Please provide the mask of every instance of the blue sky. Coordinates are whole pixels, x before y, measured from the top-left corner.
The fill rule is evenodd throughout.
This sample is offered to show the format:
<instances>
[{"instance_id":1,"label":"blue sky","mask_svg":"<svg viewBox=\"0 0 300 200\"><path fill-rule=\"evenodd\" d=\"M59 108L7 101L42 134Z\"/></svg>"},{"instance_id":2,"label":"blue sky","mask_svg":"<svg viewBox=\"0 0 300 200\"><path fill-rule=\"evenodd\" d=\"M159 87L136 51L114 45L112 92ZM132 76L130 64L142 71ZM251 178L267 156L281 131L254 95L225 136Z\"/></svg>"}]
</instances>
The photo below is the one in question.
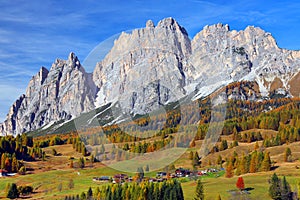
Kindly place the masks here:
<instances>
[{"instance_id":1,"label":"blue sky","mask_svg":"<svg viewBox=\"0 0 300 200\"><path fill-rule=\"evenodd\" d=\"M188 1L143 1L139 0L133 1L114 0L110 1L94 1L90 0L84 1L74 0L60 1L18 0L12 1L0 0L0 84L0 122L4 119L12 103L24 92L31 77L36 74L40 67L44 66L49 69L53 61L57 58L66 59L70 51L74 51L81 61L101 42L110 37L123 31L144 27L147 20L152 19L155 24L160 20L166 17L173 17L187 30L191 38L207 24L223 23L230 25L231 29L242 30L248 25L258 26L272 33L280 47L291 49L300 49L300 2L296 0L286 1L281 0L277 1L268 0L264 1L256 0L241 1L221 0L204 1L198 0ZM86 70L90 72L94 70L92 66L86 66Z\"/></svg>"}]
</instances>

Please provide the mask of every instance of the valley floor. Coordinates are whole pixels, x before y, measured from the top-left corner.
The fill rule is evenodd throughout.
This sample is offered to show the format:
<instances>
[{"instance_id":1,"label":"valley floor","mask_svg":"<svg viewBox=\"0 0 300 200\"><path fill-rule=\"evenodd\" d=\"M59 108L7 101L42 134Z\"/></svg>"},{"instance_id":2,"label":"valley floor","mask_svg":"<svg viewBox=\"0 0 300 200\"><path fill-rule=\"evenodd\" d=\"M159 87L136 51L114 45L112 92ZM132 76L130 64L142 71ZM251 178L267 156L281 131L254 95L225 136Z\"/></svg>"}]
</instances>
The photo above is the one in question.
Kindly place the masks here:
<instances>
[{"instance_id":1,"label":"valley floor","mask_svg":"<svg viewBox=\"0 0 300 200\"><path fill-rule=\"evenodd\" d=\"M90 186L94 189L106 183L99 183L92 181L93 177L108 176L112 176L119 173L123 173L105 166L100 163L89 164L83 169L70 168L69 163L71 156L76 160L83 156L79 153L74 151L71 144L43 148L47 156L46 161L25 162L28 171L26 175L17 175L13 177L0 177L0 198L5 198L5 188L8 183L15 183L18 185L29 185L33 186L35 193L27 197L33 199L62 199L67 195L79 194L87 191ZM294 192L297 184L300 180L300 170L298 169L300 165L300 141L295 143L287 144L280 146L267 148L267 151L270 152L271 158L275 163L275 169L269 172L260 172L252 174L248 174L242 175L245 182L245 187L249 189L251 199L265 200L270 199L268 192L269 185L268 180L275 171L280 177L285 175ZM223 199L230 199L230 194L228 191L236 189L235 183L239 177L227 178L223 175L221 176L202 176L202 180L204 184L205 195L205 199L210 200L214 200L219 193ZM223 157L230 155L235 151L239 153L252 151L255 145L255 142L251 143L239 143L239 146L212 154L208 155L203 161L204 165L210 160L213 166L220 154ZM196 186L196 182L186 177L181 179L185 199L189 200L193 199ZM194 151L200 147L202 141L197 141L196 146L190 149L179 159L174 164L176 168L181 167L192 169L191 160L188 159L189 151ZM288 147L292 150L293 162L283 162L283 152ZM57 149L59 156L50 155L53 148ZM155 177L157 172L152 172L144 175L148 177ZM70 189L68 185L71 178L74 183L74 188ZM128 173L129 177L136 175ZM57 187L61 184L61 189ZM231 138L226 136L228 140Z\"/></svg>"}]
</instances>

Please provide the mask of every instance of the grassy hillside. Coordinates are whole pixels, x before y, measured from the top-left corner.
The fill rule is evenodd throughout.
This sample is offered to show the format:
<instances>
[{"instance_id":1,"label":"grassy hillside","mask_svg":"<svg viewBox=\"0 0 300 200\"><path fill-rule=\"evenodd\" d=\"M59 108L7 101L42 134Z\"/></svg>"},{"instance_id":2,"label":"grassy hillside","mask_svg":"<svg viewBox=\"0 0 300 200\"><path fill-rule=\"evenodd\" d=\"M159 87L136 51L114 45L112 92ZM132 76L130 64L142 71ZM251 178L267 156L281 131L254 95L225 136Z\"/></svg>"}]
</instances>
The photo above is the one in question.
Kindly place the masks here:
<instances>
[{"instance_id":1,"label":"grassy hillside","mask_svg":"<svg viewBox=\"0 0 300 200\"><path fill-rule=\"evenodd\" d=\"M104 184L93 182L92 177L112 176L120 172L106 166L99 162L91 163L91 155L113 162L126 159L127 153L147 153L157 151L168 145L178 148L187 148L185 153L172 164L176 168L183 167L191 170L195 167L199 170L210 168L221 168L217 160L221 156L224 169L232 160L236 172L239 159L245 155L251 157L254 150L265 153L263 156L270 155L272 171L262 172L259 168L257 173L247 173L243 175L250 199L268 199L269 178L275 172L280 176L286 176L293 191L300 180L300 146L300 100L283 99L269 100L261 102L239 101L229 102L225 121L221 137L212 149L207 150L211 152L201 159L201 167L192 163L191 154L199 151L206 137L208 127L218 127L218 122L208 124L211 118L210 99L199 102L199 111L190 105L181 105L181 113L172 104L164 117L165 113L152 116L154 121L150 121L150 116L137 116L131 121L127 121L120 125L102 126L112 120L109 109L111 105L107 105L96 110L82 115L79 119L81 130L77 132L73 121L67 122L60 127L57 123L29 134L34 137L33 148L42 148L46 156L31 160L22 161L27 170L26 174L0 178L0 198L5 196L5 188L8 183L15 183L19 185L33 185L35 193L28 197L35 199L62 199L67 195L79 194L87 191L90 186L93 190ZM206 199L215 199L219 193L223 199L230 199L230 191L236 189L237 175L226 179L224 170L201 177L204 185ZM196 186L196 181L186 177L181 179L185 199L193 199ZM158 124L163 124L163 128L159 131L149 130L142 132L136 128L136 124L143 127L149 124L156 128ZM54 135L57 131L61 133L72 131L68 134L59 135L63 145L53 145ZM284 162L284 153L288 147L293 153L289 158L290 162ZM78 162L84 156L86 160L85 167L80 170ZM156 171L145 175L149 177L155 177ZM74 189L68 186L71 180L74 184ZM225 140L229 147L222 148ZM103 144L105 150L99 154ZM83 153L87 148L91 153ZM56 150L57 155L53 155L53 149ZM31 150L30 156L35 157ZM119 149L125 150L119 154ZM168 169L161 169L158 171L165 171ZM129 173L129 177L136 174ZM70 167L73 162L74 168ZM130 135L126 132L130 130ZM127 130L123 129L122 124ZM142 135L147 138L140 137ZM173 168L170 172L174 172Z\"/></svg>"},{"instance_id":2,"label":"grassy hillside","mask_svg":"<svg viewBox=\"0 0 300 200\"><path fill-rule=\"evenodd\" d=\"M92 178L96 176L112 176L120 172L105 166L100 163L89 164L88 160L85 169L72 169L69 167L70 161L70 157L73 157L75 163L82 155L72 149L72 145L68 144L64 145L47 147L42 150L46 152L46 161L25 162L25 165L29 170L26 175L17 175L14 177L7 177L1 178L0 185L0 197L4 197L5 184L14 182L18 185L24 185L28 184L34 186L35 192L30 198L49 199L63 199L66 195L79 194L83 191L86 192L89 186L94 189L102 184L93 182ZM267 192L269 187L268 180L275 171L280 176L285 175L293 190L299 180L300 182L300 174L297 168L300 164L299 160L300 154L299 142L290 144L274 147L266 148L271 154L271 159L275 161L276 170L268 172L261 172L253 174L247 174L243 175L245 182L246 188L253 188L250 192L251 199L270 199ZM213 175L211 176L206 176L202 178L204 184L206 200L215 199L218 193L223 199L229 199L230 194L227 191L235 189L235 184L238 177L226 178L223 176L217 177ZM204 161L208 159L215 160L219 154L223 156L230 155L234 151L238 152L249 151L254 148L255 143L249 143L241 144L237 147L209 155ZM182 185L185 199L193 199L194 192L196 186L196 182L187 178L182 178ZM202 141L197 141L196 146L190 149L178 160L174 163L176 167L183 167L192 169L191 160L188 159L189 151L194 150L200 147ZM294 162L290 163L283 162L282 153L286 147L290 147L292 151ZM67 187L71 178L74 183L74 188L70 189ZM53 148L57 150L58 156L50 155ZM155 171L145 175L155 177ZM60 192L57 185L62 184L62 189ZM135 174L129 174L131 177Z\"/></svg>"}]
</instances>

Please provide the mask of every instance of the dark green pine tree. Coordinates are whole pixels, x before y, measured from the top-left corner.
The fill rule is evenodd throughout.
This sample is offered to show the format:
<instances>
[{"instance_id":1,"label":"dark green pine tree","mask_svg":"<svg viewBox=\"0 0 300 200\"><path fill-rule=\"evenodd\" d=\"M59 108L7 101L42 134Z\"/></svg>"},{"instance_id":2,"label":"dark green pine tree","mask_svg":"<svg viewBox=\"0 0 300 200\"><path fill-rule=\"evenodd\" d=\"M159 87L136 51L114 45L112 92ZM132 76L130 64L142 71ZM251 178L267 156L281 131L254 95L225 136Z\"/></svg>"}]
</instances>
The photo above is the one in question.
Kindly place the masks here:
<instances>
[{"instance_id":1,"label":"dark green pine tree","mask_svg":"<svg viewBox=\"0 0 300 200\"><path fill-rule=\"evenodd\" d=\"M220 147L220 151L222 151L228 149L228 145L227 140L222 140L221 143Z\"/></svg>"},{"instance_id":2,"label":"dark green pine tree","mask_svg":"<svg viewBox=\"0 0 300 200\"><path fill-rule=\"evenodd\" d=\"M289 161L289 157L293 154L292 153L290 148L286 148L285 152L284 153L284 162L288 162Z\"/></svg>"},{"instance_id":3,"label":"dark green pine tree","mask_svg":"<svg viewBox=\"0 0 300 200\"><path fill-rule=\"evenodd\" d=\"M204 200L204 188L202 183L200 178L199 180L198 178L197 183L195 194L194 200Z\"/></svg>"},{"instance_id":4,"label":"dark green pine tree","mask_svg":"<svg viewBox=\"0 0 300 200\"><path fill-rule=\"evenodd\" d=\"M251 156L251 154L248 154L246 157L246 159L245 170L247 174L250 170Z\"/></svg>"},{"instance_id":5,"label":"dark green pine tree","mask_svg":"<svg viewBox=\"0 0 300 200\"><path fill-rule=\"evenodd\" d=\"M257 166L258 164L257 169L261 170L259 169L261 169L262 162L264 158L264 155L266 155L262 152L258 152L257 157Z\"/></svg>"},{"instance_id":6,"label":"dark green pine tree","mask_svg":"<svg viewBox=\"0 0 300 200\"><path fill-rule=\"evenodd\" d=\"M140 188L140 198L138 199L149 199L149 192L150 194L149 189L149 184L148 183L146 184Z\"/></svg>"},{"instance_id":7,"label":"dark green pine tree","mask_svg":"<svg viewBox=\"0 0 300 200\"><path fill-rule=\"evenodd\" d=\"M137 181L140 182L143 180L144 176L144 171L142 167L138 167L137 172Z\"/></svg>"},{"instance_id":8,"label":"dark green pine tree","mask_svg":"<svg viewBox=\"0 0 300 200\"><path fill-rule=\"evenodd\" d=\"M122 200L122 195L123 185L119 184L118 183L116 192L118 195L120 200Z\"/></svg>"},{"instance_id":9,"label":"dark green pine tree","mask_svg":"<svg viewBox=\"0 0 300 200\"><path fill-rule=\"evenodd\" d=\"M181 185L181 183L176 180L175 180L174 184L175 182L176 192L176 199L180 200L183 199L184 199L183 192Z\"/></svg>"},{"instance_id":10,"label":"dark green pine tree","mask_svg":"<svg viewBox=\"0 0 300 200\"><path fill-rule=\"evenodd\" d=\"M148 172L149 172L150 168L149 170L149 165L147 164L145 168L145 171Z\"/></svg>"},{"instance_id":11,"label":"dark green pine tree","mask_svg":"<svg viewBox=\"0 0 300 200\"><path fill-rule=\"evenodd\" d=\"M14 183L12 183L7 194L7 198L11 199L15 199L19 197L19 193L17 187L18 186Z\"/></svg>"},{"instance_id":12,"label":"dark green pine tree","mask_svg":"<svg viewBox=\"0 0 300 200\"><path fill-rule=\"evenodd\" d=\"M154 193L154 184L152 183L151 182L148 186L148 192L147 199L154 199L154 195L153 197Z\"/></svg>"},{"instance_id":13,"label":"dark green pine tree","mask_svg":"<svg viewBox=\"0 0 300 200\"><path fill-rule=\"evenodd\" d=\"M170 199L177 199L176 194L177 189L176 189L175 185L171 188L170 195Z\"/></svg>"},{"instance_id":14,"label":"dark green pine tree","mask_svg":"<svg viewBox=\"0 0 300 200\"><path fill-rule=\"evenodd\" d=\"M165 196L166 186L167 188L165 180L164 182L161 182L159 186L160 191L160 195L159 199L160 199L164 200Z\"/></svg>"},{"instance_id":15,"label":"dark green pine tree","mask_svg":"<svg viewBox=\"0 0 300 200\"><path fill-rule=\"evenodd\" d=\"M164 200L168 200L172 198L170 197L171 189L172 185L168 182L168 183L165 184L164 197L163 198Z\"/></svg>"},{"instance_id":16,"label":"dark green pine tree","mask_svg":"<svg viewBox=\"0 0 300 200\"><path fill-rule=\"evenodd\" d=\"M200 158L197 151L196 153L195 151L194 156L192 162L192 164L194 167L199 165L200 163Z\"/></svg>"},{"instance_id":17,"label":"dark green pine tree","mask_svg":"<svg viewBox=\"0 0 300 200\"><path fill-rule=\"evenodd\" d=\"M112 199L113 199L116 200L114 199L118 200L120 199L121 200L122 198L122 185L118 184L117 184L113 186L113 195L112 193L113 197Z\"/></svg>"},{"instance_id":18,"label":"dark green pine tree","mask_svg":"<svg viewBox=\"0 0 300 200\"><path fill-rule=\"evenodd\" d=\"M217 160L217 164L220 165L221 169L222 167L222 161L223 163L222 157L223 156L219 155Z\"/></svg>"},{"instance_id":19,"label":"dark green pine tree","mask_svg":"<svg viewBox=\"0 0 300 200\"><path fill-rule=\"evenodd\" d=\"M93 198L93 194L92 189L90 186L87 192L87 198L88 200L92 200Z\"/></svg>"},{"instance_id":20,"label":"dark green pine tree","mask_svg":"<svg viewBox=\"0 0 300 200\"><path fill-rule=\"evenodd\" d=\"M105 192L106 198L104 199L108 200L112 200L112 190L111 185L108 185L106 189L106 194Z\"/></svg>"},{"instance_id":21,"label":"dark green pine tree","mask_svg":"<svg viewBox=\"0 0 300 200\"><path fill-rule=\"evenodd\" d=\"M85 166L85 160L82 156L81 158L79 158L78 164L80 168L84 168Z\"/></svg>"},{"instance_id":22,"label":"dark green pine tree","mask_svg":"<svg viewBox=\"0 0 300 200\"><path fill-rule=\"evenodd\" d=\"M284 175L282 182L281 195L281 199L284 200L288 200L292 199L292 195L291 188L289 184L286 180L286 178Z\"/></svg>"},{"instance_id":23,"label":"dark green pine tree","mask_svg":"<svg viewBox=\"0 0 300 200\"><path fill-rule=\"evenodd\" d=\"M154 191L153 196L153 200L159 200L160 199L160 195L159 184L154 184Z\"/></svg>"},{"instance_id":24,"label":"dark green pine tree","mask_svg":"<svg viewBox=\"0 0 300 200\"><path fill-rule=\"evenodd\" d=\"M128 188L128 183L125 183L122 188L121 195L122 199L126 199L126 192Z\"/></svg>"},{"instance_id":25,"label":"dark green pine tree","mask_svg":"<svg viewBox=\"0 0 300 200\"><path fill-rule=\"evenodd\" d=\"M80 200L86 200L87 198L85 192L82 192L80 196Z\"/></svg>"},{"instance_id":26,"label":"dark green pine tree","mask_svg":"<svg viewBox=\"0 0 300 200\"><path fill-rule=\"evenodd\" d=\"M269 194L272 199L277 200L281 200L281 185L280 180L276 174L275 172L271 178L270 183L271 184L269 188Z\"/></svg>"}]
</instances>

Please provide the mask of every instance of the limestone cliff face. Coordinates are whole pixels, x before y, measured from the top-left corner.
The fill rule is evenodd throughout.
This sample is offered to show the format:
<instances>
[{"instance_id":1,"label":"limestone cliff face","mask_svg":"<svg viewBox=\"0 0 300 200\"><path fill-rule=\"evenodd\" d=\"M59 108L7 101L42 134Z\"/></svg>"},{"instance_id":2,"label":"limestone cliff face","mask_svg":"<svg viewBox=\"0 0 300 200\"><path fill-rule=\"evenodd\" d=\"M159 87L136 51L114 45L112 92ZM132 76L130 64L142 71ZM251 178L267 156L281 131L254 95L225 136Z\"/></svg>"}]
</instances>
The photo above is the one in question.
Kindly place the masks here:
<instances>
[{"instance_id":1,"label":"limestone cliff face","mask_svg":"<svg viewBox=\"0 0 300 200\"><path fill-rule=\"evenodd\" d=\"M92 74L87 74L76 57L72 52L66 61L57 59L49 71L43 67L30 81L25 94L21 96L11 107L4 123L0 125L0 134L18 134L39 128L51 122L70 119L104 104L110 102L119 102L123 110L131 113L142 114L152 111L169 102L175 101L190 94L194 94L195 99L209 95L217 89L232 82L241 81L249 81L254 82L253 87L249 89L247 94L233 88L228 98L241 99L247 99L268 98L275 94L285 96L299 96L300 92L299 86L300 74L300 52L283 49L279 48L271 34L266 32L259 28L251 26L241 31L230 30L229 26L220 24L206 26L191 40L188 36L187 31L171 18L162 19L156 26L149 20L144 28L134 30L130 33L122 33L114 43L113 47L103 60L99 60Z\"/></svg>"},{"instance_id":2,"label":"limestone cliff face","mask_svg":"<svg viewBox=\"0 0 300 200\"><path fill-rule=\"evenodd\" d=\"M228 25L216 24L218 25L207 26L192 39L192 55L189 61L190 66L196 71L192 77L192 81L196 81L198 88L203 91L204 86L209 85L227 84L230 82L244 80L256 81L258 83L260 92L263 97L268 97L271 92L285 93L285 95L290 95L289 91L290 87L289 80L299 72L300 68L300 61L299 52L282 49L278 48L275 40L270 33L268 33L259 28L251 26L241 31L230 30ZM278 82L279 79L281 83L274 87L274 82Z\"/></svg>"},{"instance_id":3,"label":"limestone cliff face","mask_svg":"<svg viewBox=\"0 0 300 200\"><path fill-rule=\"evenodd\" d=\"M232 82L245 80L258 82L260 96L267 97L275 93L286 96L293 96L290 92L291 80L299 71L300 62L299 52L280 49L272 35L257 27L250 26L241 31L231 30L228 25L218 24L204 27L191 41L185 30L172 17L159 21L156 27L151 20L146 23L146 28L135 30L131 34L123 33L115 42L114 46L103 61L99 62L94 71L93 79L100 90L97 96L97 105L113 101L120 101L122 108L128 111L141 114L148 112L169 101L173 101L193 92L196 92L195 98L208 95L215 90Z\"/></svg>"},{"instance_id":4,"label":"limestone cliff face","mask_svg":"<svg viewBox=\"0 0 300 200\"><path fill-rule=\"evenodd\" d=\"M129 34L123 32L115 42L113 47L104 60L98 63L94 71L93 80L100 89L97 99L97 104L100 105L107 102L118 100L121 104L123 109L141 114L156 109L160 105L164 104L169 101L174 101L180 97L186 95L185 87L186 83L185 71L186 59L191 55L191 44L185 29L180 26L173 18L168 18L159 22L155 28L152 21L147 21L146 28L135 30Z\"/></svg>"},{"instance_id":5,"label":"limestone cliff face","mask_svg":"<svg viewBox=\"0 0 300 200\"><path fill-rule=\"evenodd\" d=\"M79 115L77 114L88 111L94 108L95 85L90 81L91 75L87 74L81 65L74 53L70 53L68 60L63 60L57 59L49 71L42 67L38 73L30 80L25 94L20 97L13 105L10 110L5 121L1 126L0 130L2 134L20 134L27 131L34 130L48 124L48 123L61 120L67 120Z\"/></svg>"}]
</instances>

